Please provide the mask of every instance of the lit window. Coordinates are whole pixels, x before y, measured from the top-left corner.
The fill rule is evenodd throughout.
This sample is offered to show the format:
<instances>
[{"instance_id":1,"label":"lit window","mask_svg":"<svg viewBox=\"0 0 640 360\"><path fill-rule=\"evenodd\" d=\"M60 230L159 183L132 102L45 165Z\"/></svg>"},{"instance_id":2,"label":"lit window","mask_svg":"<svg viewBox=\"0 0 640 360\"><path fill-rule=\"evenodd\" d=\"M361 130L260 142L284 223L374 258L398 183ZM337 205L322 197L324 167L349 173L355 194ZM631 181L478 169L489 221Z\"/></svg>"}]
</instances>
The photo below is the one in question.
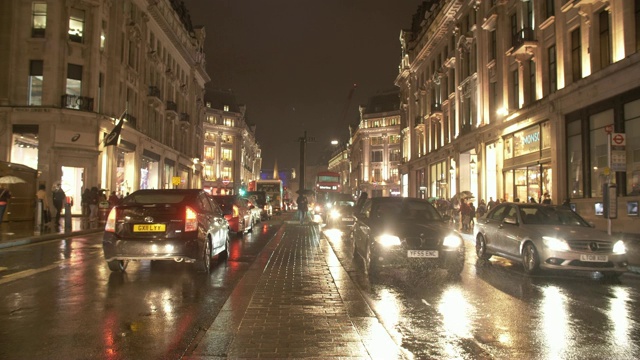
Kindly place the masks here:
<instances>
[{"instance_id":1,"label":"lit window","mask_svg":"<svg viewBox=\"0 0 640 360\"><path fill-rule=\"evenodd\" d=\"M227 161L231 161L233 158L233 152L231 149L227 149L223 148L222 151L222 160Z\"/></svg>"},{"instance_id":2,"label":"lit window","mask_svg":"<svg viewBox=\"0 0 640 360\"><path fill-rule=\"evenodd\" d=\"M34 2L32 5L32 37L37 38L43 38L45 35L46 23L47 7L47 3L42 3Z\"/></svg>"},{"instance_id":3,"label":"lit window","mask_svg":"<svg viewBox=\"0 0 640 360\"><path fill-rule=\"evenodd\" d=\"M229 118L225 118L224 121L224 125L227 126L232 127L234 126L234 122L233 119Z\"/></svg>"},{"instance_id":4,"label":"lit window","mask_svg":"<svg viewBox=\"0 0 640 360\"><path fill-rule=\"evenodd\" d=\"M38 106L42 105L42 95L43 73L43 60L31 60L30 65L30 69L28 89L28 100L30 106Z\"/></svg>"},{"instance_id":5,"label":"lit window","mask_svg":"<svg viewBox=\"0 0 640 360\"><path fill-rule=\"evenodd\" d=\"M74 42L82 43L83 41L84 24L85 12L79 9L71 8L71 14L69 20L69 39Z\"/></svg>"}]
</instances>

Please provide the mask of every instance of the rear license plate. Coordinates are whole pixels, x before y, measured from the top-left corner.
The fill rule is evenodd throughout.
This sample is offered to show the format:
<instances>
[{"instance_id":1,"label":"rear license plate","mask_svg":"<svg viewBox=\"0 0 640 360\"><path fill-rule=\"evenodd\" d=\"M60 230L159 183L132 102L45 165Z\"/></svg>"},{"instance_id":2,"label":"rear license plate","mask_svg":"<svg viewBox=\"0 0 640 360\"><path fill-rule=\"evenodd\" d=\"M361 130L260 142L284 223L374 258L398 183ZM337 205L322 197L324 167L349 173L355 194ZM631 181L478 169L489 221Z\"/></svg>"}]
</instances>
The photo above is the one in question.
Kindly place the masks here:
<instances>
[{"instance_id":1,"label":"rear license plate","mask_svg":"<svg viewBox=\"0 0 640 360\"><path fill-rule=\"evenodd\" d=\"M164 224L135 224L133 227L133 232L162 232L166 231L166 225Z\"/></svg>"},{"instance_id":2,"label":"rear license plate","mask_svg":"<svg viewBox=\"0 0 640 360\"><path fill-rule=\"evenodd\" d=\"M407 256L410 258L438 258L439 255L437 250L408 250L408 252Z\"/></svg>"},{"instance_id":3,"label":"rear license plate","mask_svg":"<svg viewBox=\"0 0 640 360\"><path fill-rule=\"evenodd\" d=\"M608 256L606 255L581 255L580 258L581 261L592 262L607 262L608 260Z\"/></svg>"},{"instance_id":4,"label":"rear license plate","mask_svg":"<svg viewBox=\"0 0 640 360\"><path fill-rule=\"evenodd\" d=\"M353 221L354 219L350 217L344 217L343 216L342 221Z\"/></svg>"}]
</instances>

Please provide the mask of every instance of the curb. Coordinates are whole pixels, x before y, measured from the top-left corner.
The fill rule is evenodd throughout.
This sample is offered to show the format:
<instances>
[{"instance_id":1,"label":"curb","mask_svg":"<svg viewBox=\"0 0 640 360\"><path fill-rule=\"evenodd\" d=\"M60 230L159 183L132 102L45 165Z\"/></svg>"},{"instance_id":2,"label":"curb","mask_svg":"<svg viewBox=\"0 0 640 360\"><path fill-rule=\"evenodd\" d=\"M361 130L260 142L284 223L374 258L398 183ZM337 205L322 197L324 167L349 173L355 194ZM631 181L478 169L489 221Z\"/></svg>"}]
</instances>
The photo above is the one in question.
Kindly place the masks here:
<instances>
[{"instance_id":1,"label":"curb","mask_svg":"<svg viewBox=\"0 0 640 360\"><path fill-rule=\"evenodd\" d=\"M12 240L7 241L0 243L0 249L3 249L12 247L25 245L47 241L66 238L73 236L84 235L102 232L105 229L86 229L88 230L73 231L62 233L57 233L42 235L36 235L28 237Z\"/></svg>"}]
</instances>

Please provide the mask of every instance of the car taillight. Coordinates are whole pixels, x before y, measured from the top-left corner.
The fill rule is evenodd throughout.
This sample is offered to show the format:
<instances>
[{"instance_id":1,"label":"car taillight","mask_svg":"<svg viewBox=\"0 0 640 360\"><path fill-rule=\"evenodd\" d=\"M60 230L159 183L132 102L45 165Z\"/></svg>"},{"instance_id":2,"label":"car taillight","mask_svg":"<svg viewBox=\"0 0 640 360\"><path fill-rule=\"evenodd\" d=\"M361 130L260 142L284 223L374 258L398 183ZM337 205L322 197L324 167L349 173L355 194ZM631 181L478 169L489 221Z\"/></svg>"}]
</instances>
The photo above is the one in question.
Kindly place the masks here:
<instances>
[{"instance_id":1,"label":"car taillight","mask_svg":"<svg viewBox=\"0 0 640 360\"><path fill-rule=\"evenodd\" d=\"M116 228L115 230L116 224L116 208L112 208L107 218L104 232L114 232L115 234Z\"/></svg>"},{"instance_id":2,"label":"car taillight","mask_svg":"<svg viewBox=\"0 0 640 360\"><path fill-rule=\"evenodd\" d=\"M185 209L185 232L192 231L196 231L198 227L197 218L197 213L192 208L187 206Z\"/></svg>"},{"instance_id":3,"label":"car taillight","mask_svg":"<svg viewBox=\"0 0 640 360\"><path fill-rule=\"evenodd\" d=\"M233 207L233 217L238 217L239 215L239 209L235 204Z\"/></svg>"}]
</instances>

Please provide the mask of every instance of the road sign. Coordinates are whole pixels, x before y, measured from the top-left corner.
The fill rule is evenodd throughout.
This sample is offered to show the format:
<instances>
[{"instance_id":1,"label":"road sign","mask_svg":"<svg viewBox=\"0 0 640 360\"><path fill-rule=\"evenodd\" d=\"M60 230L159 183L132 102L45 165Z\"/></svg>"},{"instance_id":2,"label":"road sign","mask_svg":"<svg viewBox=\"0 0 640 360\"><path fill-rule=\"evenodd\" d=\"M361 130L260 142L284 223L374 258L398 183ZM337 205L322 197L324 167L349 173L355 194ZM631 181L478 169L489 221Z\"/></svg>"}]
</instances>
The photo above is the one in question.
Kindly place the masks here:
<instances>
[{"instance_id":1,"label":"road sign","mask_svg":"<svg viewBox=\"0 0 640 360\"><path fill-rule=\"evenodd\" d=\"M609 124L611 125L606 125L605 128L604 127L606 133L608 134L612 133L614 129L613 124Z\"/></svg>"},{"instance_id":2,"label":"road sign","mask_svg":"<svg viewBox=\"0 0 640 360\"><path fill-rule=\"evenodd\" d=\"M615 146L625 146L625 139L626 141L625 134L623 133L613 133L612 136L612 145Z\"/></svg>"}]
</instances>

